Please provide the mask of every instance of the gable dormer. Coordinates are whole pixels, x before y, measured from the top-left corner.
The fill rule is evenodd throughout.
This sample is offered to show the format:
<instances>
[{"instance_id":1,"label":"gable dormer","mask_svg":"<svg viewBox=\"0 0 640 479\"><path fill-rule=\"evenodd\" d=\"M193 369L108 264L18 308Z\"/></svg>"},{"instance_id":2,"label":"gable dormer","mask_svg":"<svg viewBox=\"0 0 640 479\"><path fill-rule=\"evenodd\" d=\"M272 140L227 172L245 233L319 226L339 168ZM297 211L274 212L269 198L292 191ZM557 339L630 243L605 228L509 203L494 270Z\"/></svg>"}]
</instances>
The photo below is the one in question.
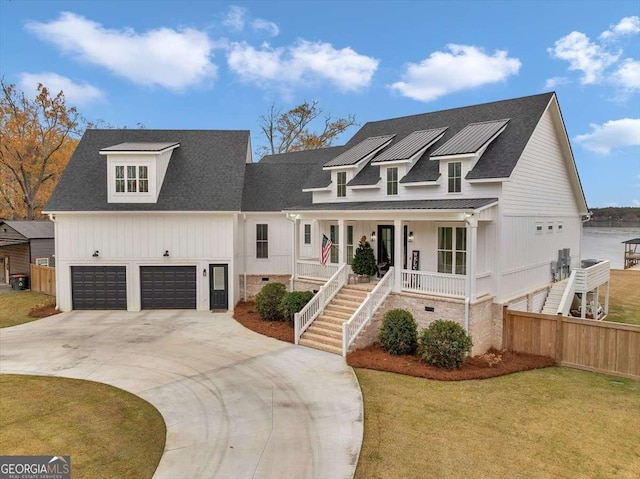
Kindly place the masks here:
<instances>
[{"instance_id":1,"label":"gable dormer","mask_svg":"<svg viewBox=\"0 0 640 479\"><path fill-rule=\"evenodd\" d=\"M164 180L173 151L181 145L177 142L127 142L101 149L99 154L107 156L107 203L156 203Z\"/></svg>"}]
</instances>

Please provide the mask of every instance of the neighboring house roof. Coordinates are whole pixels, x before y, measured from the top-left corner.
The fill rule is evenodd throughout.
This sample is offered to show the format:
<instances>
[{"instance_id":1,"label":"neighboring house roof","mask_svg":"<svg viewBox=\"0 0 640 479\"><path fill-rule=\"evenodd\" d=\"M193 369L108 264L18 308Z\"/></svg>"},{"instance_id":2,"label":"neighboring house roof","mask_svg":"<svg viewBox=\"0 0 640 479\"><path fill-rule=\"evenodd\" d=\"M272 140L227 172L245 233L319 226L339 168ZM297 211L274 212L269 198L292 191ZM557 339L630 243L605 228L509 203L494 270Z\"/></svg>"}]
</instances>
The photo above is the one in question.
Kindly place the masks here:
<instances>
[{"instance_id":1,"label":"neighboring house roof","mask_svg":"<svg viewBox=\"0 0 640 479\"><path fill-rule=\"evenodd\" d=\"M85 132L44 211L239 211L241 207L245 166L249 144L249 131L112 129L106 130L89 130ZM146 143L150 142L168 144L180 143L179 147L174 150L156 203L107 203L107 156L99 154L101 150L125 143Z\"/></svg>"},{"instance_id":2,"label":"neighboring house roof","mask_svg":"<svg viewBox=\"0 0 640 479\"><path fill-rule=\"evenodd\" d=\"M5 224L27 239L43 239L54 238L54 222L47 220L15 221L7 220L5 221L1 221L0 224Z\"/></svg>"},{"instance_id":3,"label":"neighboring house roof","mask_svg":"<svg viewBox=\"0 0 640 479\"><path fill-rule=\"evenodd\" d=\"M286 208L284 209L295 211L340 211L344 210L355 211L386 210L471 210L488 206L498 201L498 198L466 199L456 199L416 200L352 202L318 203L297 207Z\"/></svg>"},{"instance_id":4,"label":"neighboring house roof","mask_svg":"<svg viewBox=\"0 0 640 479\"><path fill-rule=\"evenodd\" d=\"M303 192L301 186L311 171L316 165L312 163L267 163L260 162L245 165L245 176L241 210L250 212L261 211L280 211L294 205L312 205L312 193Z\"/></svg>"}]
</instances>

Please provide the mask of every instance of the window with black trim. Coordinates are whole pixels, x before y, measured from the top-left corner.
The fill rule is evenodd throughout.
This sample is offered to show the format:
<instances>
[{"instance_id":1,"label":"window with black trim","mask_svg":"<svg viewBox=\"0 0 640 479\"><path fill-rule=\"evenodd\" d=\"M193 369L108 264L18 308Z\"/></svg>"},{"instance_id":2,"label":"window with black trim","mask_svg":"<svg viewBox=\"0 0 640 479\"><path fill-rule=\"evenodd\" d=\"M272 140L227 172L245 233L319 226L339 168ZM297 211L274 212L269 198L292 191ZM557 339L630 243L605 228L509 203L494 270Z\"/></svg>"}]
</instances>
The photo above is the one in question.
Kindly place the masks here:
<instances>
[{"instance_id":1,"label":"window with black trim","mask_svg":"<svg viewBox=\"0 0 640 479\"><path fill-rule=\"evenodd\" d=\"M453 162L448 164L448 193L456 193L461 192L461 162Z\"/></svg>"},{"instance_id":2,"label":"window with black trim","mask_svg":"<svg viewBox=\"0 0 640 479\"><path fill-rule=\"evenodd\" d=\"M346 197L346 172L340 171L341 172L337 172L337 197Z\"/></svg>"},{"instance_id":3,"label":"window with black trim","mask_svg":"<svg viewBox=\"0 0 640 479\"><path fill-rule=\"evenodd\" d=\"M336 264L339 262L339 240L340 242L338 225L330 225L330 237L332 244L330 251L330 262Z\"/></svg>"},{"instance_id":4,"label":"window with black trim","mask_svg":"<svg viewBox=\"0 0 640 479\"><path fill-rule=\"evenodd\" d=\"M311 243L311 224L304 224L304 244L306 245L310 245Z\"/></svg>"},{"instance_id":5,"label":"window with black trim","mask_svg":"<svg viewBox=\"0 0 640 479\"><path fill-rule=\"evenodd\" d=\"M398 167L388 167L387 170L387 195L398 195Z\"/></svg>"},{"instance_id":6,"label":"window with black trim","mask_svg":"<svg viewBox=\"0 0 640 479\"><path fill-rule=\"evenodd\" d=\"M268 259L268 224L256 224L256 258L261 259Z\"/></svg>"}]
</instances>

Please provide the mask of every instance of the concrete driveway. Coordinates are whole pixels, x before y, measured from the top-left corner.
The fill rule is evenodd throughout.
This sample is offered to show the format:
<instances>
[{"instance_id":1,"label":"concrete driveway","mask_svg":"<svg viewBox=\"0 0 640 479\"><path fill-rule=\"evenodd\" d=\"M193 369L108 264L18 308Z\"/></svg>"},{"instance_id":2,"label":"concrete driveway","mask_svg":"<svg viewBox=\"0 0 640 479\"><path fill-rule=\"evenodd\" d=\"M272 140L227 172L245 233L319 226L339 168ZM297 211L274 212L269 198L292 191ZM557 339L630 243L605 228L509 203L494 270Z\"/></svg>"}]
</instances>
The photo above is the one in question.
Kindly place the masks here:
<instances>
[{"instance_id":1,"label":"concrete driveway","mask_svg":"<svg viewBox=\"0 0 640 479\"><path fill-rule=\"evenodd\" d=\"M363 408L360 390L354 374L341 357L263 337L239 325L229 315L184 311L136 312L69 312L11 328L0 329L0 372L59 376L103 382L131 392L152 403L162 414L167 426L167 442L154 478L292 478L344 479L353 477L362 441Z\"/></svg>"}]
</instances>

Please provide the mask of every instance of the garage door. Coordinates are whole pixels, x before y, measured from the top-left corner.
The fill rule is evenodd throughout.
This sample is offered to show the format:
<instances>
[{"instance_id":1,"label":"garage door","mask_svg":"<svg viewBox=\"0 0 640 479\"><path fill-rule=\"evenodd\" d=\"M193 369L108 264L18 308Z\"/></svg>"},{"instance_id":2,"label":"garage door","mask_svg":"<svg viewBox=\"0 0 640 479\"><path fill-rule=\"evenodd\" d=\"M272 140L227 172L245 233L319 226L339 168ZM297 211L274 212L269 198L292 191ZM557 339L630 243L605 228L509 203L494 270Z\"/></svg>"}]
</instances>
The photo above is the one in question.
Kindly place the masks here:
<instances>
[{"instance_id":1,"label":"garage door","mask_svg":"<svg viewBox=\"0 0 640 479\"><path fill-rule=\"evenodd\" d=\"M71 266L72 284L72 306L74 310L127 310L126 286L126 268L122 266Z\"/></svg>"},{"instance_id":2,"label":"garage door","mask_svg":"<svg viewBox=\"0 0 640 479\"><path fill-rule=\"evenodd\" d=\"M158 267L140 267L141 281L141 309L196 309L196 266L160 266Z\"/></svg>"}]
</instances>

